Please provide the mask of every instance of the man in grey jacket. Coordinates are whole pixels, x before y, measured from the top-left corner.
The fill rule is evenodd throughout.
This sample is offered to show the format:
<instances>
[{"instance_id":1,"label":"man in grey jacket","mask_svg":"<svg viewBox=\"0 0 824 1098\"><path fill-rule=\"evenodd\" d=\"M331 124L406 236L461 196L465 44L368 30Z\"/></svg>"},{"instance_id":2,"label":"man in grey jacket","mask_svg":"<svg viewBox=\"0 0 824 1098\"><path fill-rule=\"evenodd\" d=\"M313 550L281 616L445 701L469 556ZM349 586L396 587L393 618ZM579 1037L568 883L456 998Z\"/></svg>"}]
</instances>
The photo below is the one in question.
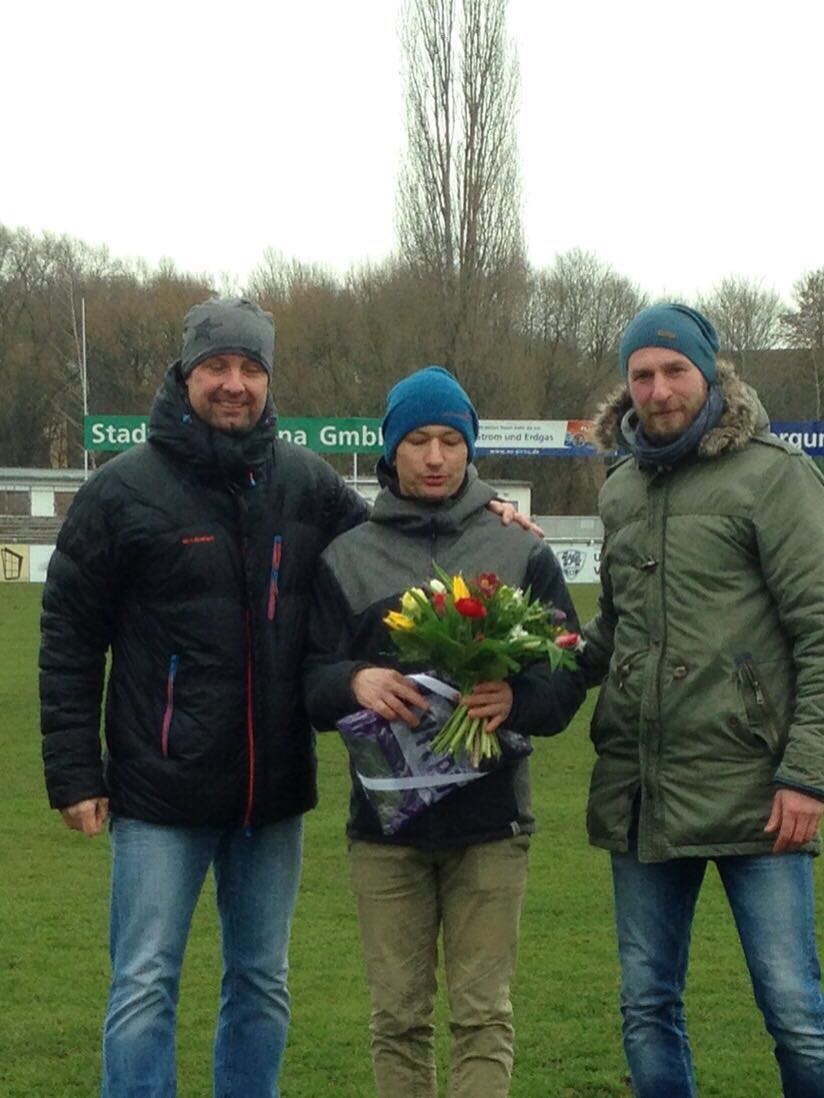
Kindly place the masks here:
<instances>
[{"instance_id":1,"label":"man in grey jacket","mask_svg":"<svg viewBox=\"0 0 824 1098\"><path fill-rule=\"evenodd\" d=\"M811 863L824 796L824 482L809 458L770 434L766 416L754 393L717 359L718 339L708 318L683 305L656 305L637 314L619 344L624 384L601 411L595 427L603 447L630 451L610 471L599 501L605 529L600 612L586 627L585 662L590 683L602 683L591 732L598 756L591 782L588 815L590 841L611 851L622 984L621 1001L625 1050L637 1098L693 1098L695 1082L682 1006L692 918L708 861L715 861L735 919L759 1006L772 1036L786 1098L824 1098L824 1015L815 945Z\"/></svg>"},{"instance_id":2,"label":"man in grey jacket","mask_svg":"<svg viewBox=\"0 0 824 1098\"><path fill-rule=\"evenodd\" d=\"M449 1093L455 1098L503 1098L508 1094L513 1060L513 1031L509 987L515 961L520 908L525 885L529 837L535 826L530 809L527 759L507 757L494 772L465 784L387 836L354 771L348 828L350 863L372 1004L372 1056L379 1098L436 1098L432 1019L438 934L442 930L452 1037ZM321 557L310 621L310 662L306 677L307 704L315 727L328 728L361 707L415 725L415 710L427 702L398 669L383 616L398 605L402 591L431 577L433 560L451 574L495 572L503 583L527 589L565 612L574 628L575 617L560 568L548 545L523 530L503 527L485 508L493 493L470 466L479 424L469 398L450 373L432 366L399 382L389 394L383 425L385 455L378 468L383 487L370 520L350 537L337 538ZM565 727L583 697L583 686L577 673L534 665L504 681L479 684L467 699L470 717L486 717L492 730L502 725L522 734L553 734Z\"/></svg>"}]
</instances>

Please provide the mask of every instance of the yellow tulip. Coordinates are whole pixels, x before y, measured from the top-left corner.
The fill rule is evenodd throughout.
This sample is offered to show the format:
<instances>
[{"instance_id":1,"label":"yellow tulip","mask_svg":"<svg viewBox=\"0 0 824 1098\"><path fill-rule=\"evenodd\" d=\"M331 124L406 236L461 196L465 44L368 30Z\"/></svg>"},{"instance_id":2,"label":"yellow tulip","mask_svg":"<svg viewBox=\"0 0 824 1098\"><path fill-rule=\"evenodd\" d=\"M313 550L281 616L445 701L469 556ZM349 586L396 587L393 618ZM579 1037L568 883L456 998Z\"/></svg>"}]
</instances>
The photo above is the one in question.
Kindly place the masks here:
<instances>
[{"instance_id":1,"label":"yellow tulip","mask_svg":"<svg viewBox=\"0 0 824 1098\"><path fill-rule=\"evenodd\" d=\"M412 620L405 615L396 611L389 611L382 621L392 630L410 630L414 628L415 624Z\"/></svg>"},{"instance_id":2,"label":"yellow tulip","mask_svg":"<svg viewBox=\"0 0 824 1098\"><path fill-rule=\"evenodd\" d=\"M452 595L455 602L461 599L470 598L470 592L461 575L459 574L452 578Z\"/></svg>"}]
</instances>

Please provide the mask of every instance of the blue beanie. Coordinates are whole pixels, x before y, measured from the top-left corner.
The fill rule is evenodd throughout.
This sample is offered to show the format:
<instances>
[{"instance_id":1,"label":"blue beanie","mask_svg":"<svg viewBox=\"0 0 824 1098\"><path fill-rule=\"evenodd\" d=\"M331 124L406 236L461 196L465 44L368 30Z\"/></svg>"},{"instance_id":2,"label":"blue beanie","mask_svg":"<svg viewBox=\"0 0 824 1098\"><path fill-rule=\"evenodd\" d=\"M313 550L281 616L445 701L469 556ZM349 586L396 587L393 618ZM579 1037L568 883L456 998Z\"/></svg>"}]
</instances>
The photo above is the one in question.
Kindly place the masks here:
<instances>
[{"instance_id":1,"label":"blue beanie","mask_svg":"<svg viewBox=\"0 0 824 1098\"><path fill-rule=\"evenodd\" d=\"M385 457L388 463L392 463L398 445L406 435L418 428L429 425L443 425L459 431L466 442L469 461L473 459L479 424L477 414L466 393L451 373L439 366L428 366L415 372L396 384L388 393L382 427Z\"/></svg>"},{"instance_id":2,"label":"blue beanie","mask_svg":"<svg viewBox=\"0 0 824 1098\"><path fill-rule=\"evenodd\" d=\"M626 377L630 355L637 350L647 347L661 347L671 349L685 355L698 369L710 384L716 377L716 354L720 346L718 336L711 322L700 313L687 306L679 304L660 304L644 309L635 316L624 331L619 348L619 358L621 373Z\"/></svg>"}]
</instances>

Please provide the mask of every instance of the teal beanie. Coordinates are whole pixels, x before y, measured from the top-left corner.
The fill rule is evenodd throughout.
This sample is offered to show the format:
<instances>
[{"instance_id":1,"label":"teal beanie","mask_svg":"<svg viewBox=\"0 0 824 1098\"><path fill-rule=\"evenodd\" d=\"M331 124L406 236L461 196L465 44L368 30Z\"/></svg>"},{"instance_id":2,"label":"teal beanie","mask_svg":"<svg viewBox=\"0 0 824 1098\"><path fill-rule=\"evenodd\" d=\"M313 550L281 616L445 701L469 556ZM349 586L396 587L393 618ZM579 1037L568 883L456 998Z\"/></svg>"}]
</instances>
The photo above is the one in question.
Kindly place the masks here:
<instances>
[{"instance_id":1,"label":"teal beanie","mask_svg":"<svg viewBox=\"0 0 824 1098\"><path fill-rule=\"evenodd\" d=\"M622 374L626 377L630 355L637 350L647 347L662 347L674 350L684 355L698 368L709 384L716 378L716 355L720 346L718 336L710 320L694 309L680 304L660 304L644 309L635 316L624 331L619 347L619 361Z\"/></svg>"},{"instance_id":2,"label":"teal beanie","mask_svg":"<svg viewBox=\"0 0 824 1098\"><path fill-rule=\"evenodd\" d=\"M453 375L440 366L426 366L397 383L388 393L382 427L386 461L391 465L398 445L406 435L418 428L429 425L441 425L455 429L462 434L467 446L469 461L473 459L479 424L477 414L468 396Z\"/></svg>"}]
</instances>

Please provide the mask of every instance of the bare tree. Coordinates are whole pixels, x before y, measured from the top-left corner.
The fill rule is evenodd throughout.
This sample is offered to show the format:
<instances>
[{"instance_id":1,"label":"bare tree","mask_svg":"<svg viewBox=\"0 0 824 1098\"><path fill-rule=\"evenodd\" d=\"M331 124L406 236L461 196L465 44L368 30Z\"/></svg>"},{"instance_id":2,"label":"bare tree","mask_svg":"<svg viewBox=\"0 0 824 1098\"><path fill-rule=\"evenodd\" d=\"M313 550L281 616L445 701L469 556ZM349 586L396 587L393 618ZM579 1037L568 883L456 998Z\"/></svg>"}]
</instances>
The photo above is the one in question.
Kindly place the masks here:
<instances>
[{"instance_id":1,"label":"bare tree","mask_svg":"<svg viewBox=\"0 0 824 1098\"><path fill-rule=\"evenodd\" d=\"M532 282L527 322L528 332L544 364L544 392L543 411L547 414L565 410L571 415L581 415L585 405L590 407L614 381L615 354L622 331L630 319L645 303L645 297L639 288L611 268L591 252L574 249L557 257L550 267L535 274Z\"/></svg>"},{"instance_id":2,"label":"bare tree","mask_svg":"<svg viewBox=\"0 0 824 1098\"><path fill-rule=\"evenodd\" d=\"M244 292L256 300L265 300L271 305L287 302L292 293L310 286L321 286L331 291L337 288L337 281L332 274L320 265L304 263L294 258L288 258L272 247L266 247L261 260L251 273L248 284Z\"/></svg>"},{"instance_id":3,"label":"bare tree","mask_svg":"<svg viewBox=\"0 0 824 1098\"><path fill-rule=\"evenodd\" d=\"M698 306L714 323L718 332L722 350L735 357L742 375L746 375L748 355L775 347L780 338L782 305L779 296L774 290L762 287L759 283L737 276L724 277L706 298L699 298Z\"/></svg>"},{"instance_id":4,"label":"bare tree","mask_svg":"<svg viewBox=\"0 0 824 1098\"><path fill-rule=\"evenodd\" d=\"M816 419L822 419L822 399L824 360L824 267L805 273L794 285L793 292L795 309L782 316L782 326L787 340L790 346L806 351L808 355L813 378L816 404Z\"/></svg>"},{"instance_id":5,"label":"bare tree","mask_svg":"<svg viewBox=\"0 0 824 1098\"><path fill-rule=\"evenodd\" d=\"M518 82L516 61L506 31L506 0L406 0L402 33L405 62L407 154L400 175L397 221L402 258L429 284L436 311L440 356L460 377L472 367L476 379L483 359L489 356L490 332L511 315L508 304L523 285L525 272L519 202L520 197L515 123Z\"/></svg>"}]
</instances>

